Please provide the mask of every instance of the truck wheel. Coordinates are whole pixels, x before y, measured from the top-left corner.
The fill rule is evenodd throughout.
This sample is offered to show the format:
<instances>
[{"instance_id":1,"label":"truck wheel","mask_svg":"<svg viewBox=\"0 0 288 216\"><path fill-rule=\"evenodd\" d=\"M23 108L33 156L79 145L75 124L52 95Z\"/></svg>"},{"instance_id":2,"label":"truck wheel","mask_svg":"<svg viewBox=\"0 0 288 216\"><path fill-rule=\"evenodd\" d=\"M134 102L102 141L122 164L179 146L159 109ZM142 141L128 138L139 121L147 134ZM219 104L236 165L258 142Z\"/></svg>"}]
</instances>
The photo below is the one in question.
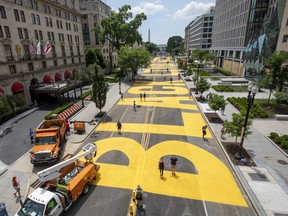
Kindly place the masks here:
<instances>
[{"instance_id":1,"label":"truck wheel","mask_svg":"<svg viewBox=\"0 0 288 216\"><path fill-rule=\"evenodd\" d=\"M89 185L87 184L86 184L83 189L82 192L83 195L86 195L88 193L89 189Z\"/></svg>"}]
</instances>

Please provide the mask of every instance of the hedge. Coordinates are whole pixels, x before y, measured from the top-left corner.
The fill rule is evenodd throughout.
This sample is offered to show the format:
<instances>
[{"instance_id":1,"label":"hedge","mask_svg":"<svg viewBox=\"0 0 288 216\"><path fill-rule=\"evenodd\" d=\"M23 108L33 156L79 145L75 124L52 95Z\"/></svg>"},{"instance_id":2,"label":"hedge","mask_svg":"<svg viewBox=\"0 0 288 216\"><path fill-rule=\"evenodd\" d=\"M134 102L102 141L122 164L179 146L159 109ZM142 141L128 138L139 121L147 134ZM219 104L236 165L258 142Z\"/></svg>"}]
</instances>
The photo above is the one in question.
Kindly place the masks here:
<instances>
[{"instance_id":1,"label":"hedge","mask_svg":"<svg viewBox=\"0 0 288 216\"><path fill-rule=\"evenodd\" d=\"M278 133L274 132L271 132L270 134L270 138L273 139L274 139L279 136Z\"/></svg>"},{"instance_id":2,"label":"hedge","mask_svg":"<svg viewBox=\"0 0 288 216\"><path fill-rule=\"evenodd\" d=\"M233 88L229 86L212 86L212 88L216 90L218 92L234 92L234 88Z\"/></svg>"},{"instance_id":3,"label":"hedge","mask_svg":"<svg viewBox=\"0 0 288 216\"><path fill-rule=\"evenodd\" d=\"M72 102L68 102L70 103L67 103L64 105L60 107L59 107L45 116L45 118L44 116L45 120L47 120L51 119L53 114L59 114L63 111L67 109L73 105L75 104Z\"/></svg>"},{"instance_id":4,"label":"hedge","mask_svg":"<svg viewBox=\"0 0 288 216\"><path fill-rule=\"evenodd\" d=\"M227 76L231 76L231 72L227 70L217 66L214 66L214 70L216 70L218 72L222 73L222 74Z\"/></svg>"},{"instance_id":5,"label":"hedge","mask_svg":"<svg viewBox=\"0 0 288 216\"><path fill-rule=\"evenodd\" d=\"M78 97L79 100L84 100L87 96L91 94L91 91L88 91L79 96Z\"/></svg>"}]
</instances>

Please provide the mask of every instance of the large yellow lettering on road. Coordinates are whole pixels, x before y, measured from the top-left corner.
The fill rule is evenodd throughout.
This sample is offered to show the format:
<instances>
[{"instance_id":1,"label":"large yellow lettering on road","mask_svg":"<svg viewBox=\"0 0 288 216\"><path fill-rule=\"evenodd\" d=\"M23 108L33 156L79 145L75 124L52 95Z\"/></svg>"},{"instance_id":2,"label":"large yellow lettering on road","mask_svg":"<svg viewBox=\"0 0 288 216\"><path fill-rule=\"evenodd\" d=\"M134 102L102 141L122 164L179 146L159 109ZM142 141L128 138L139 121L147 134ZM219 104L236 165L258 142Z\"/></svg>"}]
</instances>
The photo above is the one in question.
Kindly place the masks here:
<instances>
[{"instance_id":1,"label":"large yellow lettering on road","mask_svg":"<svg viewBox=\"0 0 288 216\"><path fill-rule=\"evenodd\" d=\"M98 151L95 161L104 154L114 150L122 151L129 159L129 165L127 166L96 162L101 165L99 185L103 186L130 189L134 189L139 183L145 191L158 194L214 202L242 206L247 206L247 205L232 175L227 167L220 160L210 153L194 145L176 140L164 141L153 146L145 152L141 145L137 142L128 138L109 138L97 141ZM173 177L169 171L164 172L165 181L159 178L158 163L160 157L173 154L183 157L192 162L197 170L198 174L193 174L177 172L177 178Z\"/></svg>"}]
</instances>

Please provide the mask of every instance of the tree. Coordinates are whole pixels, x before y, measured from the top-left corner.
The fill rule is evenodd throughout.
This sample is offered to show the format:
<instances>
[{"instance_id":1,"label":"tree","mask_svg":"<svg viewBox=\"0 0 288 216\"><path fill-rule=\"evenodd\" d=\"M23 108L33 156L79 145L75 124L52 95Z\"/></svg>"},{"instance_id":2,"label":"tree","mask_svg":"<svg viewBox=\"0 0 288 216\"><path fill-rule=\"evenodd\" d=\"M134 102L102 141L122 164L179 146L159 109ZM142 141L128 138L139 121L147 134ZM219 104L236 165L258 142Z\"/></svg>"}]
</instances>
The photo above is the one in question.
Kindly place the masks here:
<instances>
[{"instance_id":1,"label":"tree","mask_svg":"<svg viewBox=\"0 0 288 216\"><path fill-rule=\"evenodd\" d=\"M215 112L221 109L223 109L224 111L226 104L227 106L227 103L225 99L224 100L224 96L215 94L212 94L209 99L209 100L208 104L210 108L214 110Z\"/></svg>"},{"instance_id":2,"label":"tree","mask_svg":"<svg viewBox=\"0 0 288 216\"><path fill-rule=\"evenodd\" d=\"M197 50L193 50L192 54L192 58L195 59L197 59L201 61L203 60L207 61L214 60L216 56L216 52L209 52L204 50L196 49Z\"/></svg>"},{"instance_id":3,"label":"tree","mask_svg":"<svg viewBox=\"0 0 288 216\"><path fill-rule=\"evenodd\" d=\"M104 76L103 72L101 72L99 67L96 66L95 69L95 81L93 82L92 89L92 99L98 109L102 110L106 103L106 96L108 91L108 87L104 80Z\"/></svg>"},{"instance_id":4,"label":"tree","mask_svg":"<svg viewBox=\"0 0 288 216\"><path fill-rule=\"evenodd\" d=\"M160 50L158 46L154 43L148 42L146 42L143 44L145 48L149 51L150 54L157 52Z\"/></svg>"},{"instance_id":5,"label":"tree","mask_svg":"<svg viewBox=\"0 0 288 216\"><path fill-rule=\"evenodd\" d=\"M150 56L148 51L146 49L136 48L131 48L127 46L122 46L118 54L118 64L121 69L121 70L125 72L124 75L128 73L130 70L132 73L132 78L136 75L139 68L148 64L150 60Z\"/></svg>"},{"instance_id":6,"label":"tree","mask_svg":"<svg viewBox=\"0 0 288 216\"><path fill-rule=\"evenodd\" d=\"M228 133L233 137L235 137L235 143L237 143L237 140L240 135L241 137L242 132L242 128L244 124L245 120L245 116L244 116L241 114L233 113L232 116L232 121L225 120L224 123L224 128L227 133ZM251 134L250 127L251 123L252 125L252 120L250 119L248 119L247 127L246 128L245 137L247 137L247 135Z\"/></svg>"},{"instance_id":7,"label":"tree","mask_svg":"<svg viewBox=\"0 0 288 216\"><path fill-rule=\"evenodd\" d=\"M147 16L143 13L138 14L133 18L132 12L130 12L132 6L128 5L124 5L119 9L117 13L112 11L109 17L101 19L101 25L97 25L92 29L95 33L100 42L104 45L108 40L110 49L109 54L111 67L112 69L112 50L116 49L118 52L120 49L120 47L125 45L132 46L136 41L138 44L142 43L142 35L138 32L138 28L142 25L142 21L146 20Z\"/></svg>"},{"instance_id":8,"label":"tree","mask_svg":"<svg viewBox=\"0 0 288 216\"><path fill-rule=\"evenodd\" d=\"M277 105L288 105L288 93L279 92L275 94L276 100Z\"/></svg>"},{"instance_id":9,"label":"tree","mask_svg":"<svg viewBox=\"0 0 288 216\"><path fill-rule=\"evenodd\" d=\"M209 89L211 85L205 78L201 77L200 78L200 79L198 83L196 83L196 87L197 91L201 92L200 93L200 97L202 98L202 94L206 91L209 90Z\"/></svg>"},{"instance_id":10,"label":"tree","mask_svg":"<svg viewBox=\"0 0 288 216\"><path fill-rule=\"evenodd\" d=\"M86 49L85 50L85 57L86 67L89 67L87 66L97 63L95 64L101 65L99 66L103 69L107 67L105 60L102 54L99 50L100 49L92 48L88 48Z\"/></svg>"},{"instance_id":11,"label":"tree","mask_svg":"<svg viewBox=\"0 0 288 216\"><path fill-rule=\"evenodd\" d=\"M183 40L181 36L173 36L169 38L167 44L166 51L169 52L174 52L175 55L178 55L180 51L181 52L184 48L184 45Z\"/></svg>"},{"instance_id":12,"label":"tree","mask_svg":"<svg viewBox=\"0 0 288 216\"><path fill-rule=\"evenodd\" d=\"M288 66L283 64L288 61L288 52L279 52L281 53L274 52L270 58L268 59L267 64L270 69L271 75L271 82L276 84L276 87L277 85L279 91L282 92L283 90L284 83L288 78Z\"/></svg>"},{"instance_id":13,"label":"tree","mask_svg":"<svg viewBox=\"0 0 288 216\"><path fill-rule=\"evenodd\" d=\"M0 115L4 115L12 112L12 110L10 106L9 105L7 98L7 96L0 94Z\"/></svg>"},{"instance_id":14,"label":"tree","mask_svg":"<svg viewBox=\"0 0 288 216\"><path fill-rule=\"evenodd\" d=\"M260 81L255 83L255 84L259 89L262 88L268 88L269 90L269 94L267 103L269 104L270 102L271 97L273 90L274 90L278 87L277 86L275 82L273 82L273 78L271 74L267 74L269 75L266 75L264 79Z\"/></svg>"}]
</instances>

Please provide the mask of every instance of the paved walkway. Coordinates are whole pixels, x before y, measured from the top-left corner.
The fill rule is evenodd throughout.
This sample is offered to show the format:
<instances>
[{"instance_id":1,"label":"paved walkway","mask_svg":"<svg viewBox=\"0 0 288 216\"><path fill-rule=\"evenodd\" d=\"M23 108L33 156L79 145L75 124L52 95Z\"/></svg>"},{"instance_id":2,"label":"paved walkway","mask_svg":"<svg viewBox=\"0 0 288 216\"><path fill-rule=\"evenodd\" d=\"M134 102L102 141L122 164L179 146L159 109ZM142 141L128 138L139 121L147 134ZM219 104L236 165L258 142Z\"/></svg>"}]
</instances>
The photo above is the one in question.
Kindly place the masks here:
<instances>
[{"instance_id":1,"label":"paved walkway","mask_svg":"<svg viewBox=\"0 0 288 216\"><path fill-rule=\"evenodd\" d=\"M254 119L253 124L250 128L252 132L244 141L244 147L258 167L235 166L235 169L243 183L250 192L251 198L255 197L255 205L262 214L273 215L277 213L279 214L288 215L288 156L267 138L267 137L271 131L281 134L287 133L288 121L266 120ZM222 124L209 123L219 141L235 141L234 137L225 136L225 140L221 139L221 132ZM230 97L247 97L248 92L237 92L229 93L225 92L221 93L217 92L212 88L203 94L205 95L209 93L209 92L224 96L225 98ZM222 120L232 120L232 113L239 113L237 109L229 103L228 104L225 109L225 113L223 116L219 111L218 114ZM256 98L268 98L269 92L270 91L266 90L256 94ZM211 112L211 111L207 103L198 103L198 104L204 112ZM188 88L195 88L193 82L186 82ZM193 96L196 96L193 91Z\"/></svg>"},{"instance_id":2,"label":"paved walkway","mask_svg":"<svg viewBox=\"0 0 288 216\"><path fill-rule=\"evenodd\" d=\"M14 163L8 167L4 164L0 163L0 202L4 202L9 215L13 215L19 210L20 206L20 202L24 201L27 195L31 193L30 188L30 184L34 182L38 178L36 173L41 170L38 168L34 168L30 161L29 154L28 152L25 154ZM86 132L82 135L73 133L73 123L71 129L72 133L68 138L65 148L64 156L69 153L73 154L79 151L88 135L92 133L100 120L101 119L96 117L100 110L96 108L95 104L89 101L85 101L85 107L79 112L75 115L70 118L69 121L79 120L80 121L89 121L94 120L95 124L91 124L85 123L86 127ZM116 83L111 85L107 94L107 99L106 104L102 110L102 112L108 112L120 98L119 91L119 87L118 83ZM12 177L16 175L19 182L20 180L20 185L22 198L16 198L12 195L15 191L12 186ZM21 114L5 123L0 127L3 128L11 124L15 121L19 120L20 118L24 118L33 112L38 109L34 108ZM129 89L133 82L124 80L121 84L121 91L124 92Z\"/></svg>"}]
</instances>

